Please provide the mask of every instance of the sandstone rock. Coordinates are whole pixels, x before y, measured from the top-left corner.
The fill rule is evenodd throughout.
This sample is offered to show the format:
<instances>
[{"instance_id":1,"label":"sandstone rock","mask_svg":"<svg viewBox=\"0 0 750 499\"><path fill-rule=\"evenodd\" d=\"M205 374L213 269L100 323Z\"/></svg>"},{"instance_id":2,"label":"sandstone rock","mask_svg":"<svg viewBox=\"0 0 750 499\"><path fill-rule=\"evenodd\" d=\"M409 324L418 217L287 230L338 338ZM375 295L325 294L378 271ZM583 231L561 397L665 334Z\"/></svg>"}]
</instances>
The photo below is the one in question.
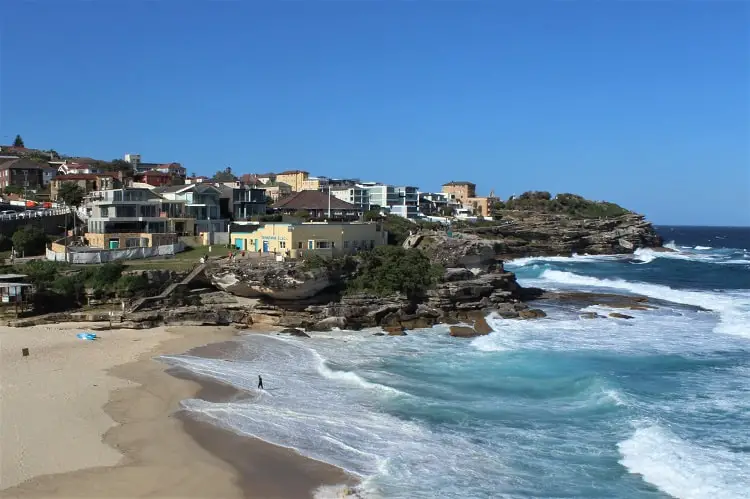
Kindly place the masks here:
<instances>
[{"instance_id":1,"label":"sandstone rock","mask_svg":"<svg viewBox=\"0 0 750 499\"><path fill-rule=\"evenodd\" d=\"M609 314L609 317L615 318L626 319L633 319L633 317L628 315L615 312Z\"/></svg>"},{"instance_id":2,"label":"sandstone rock","mask_svg":"<svg viewBox=\"0 0 750 499\"><path fill-rule=\"evenodd\" d=\"M328 317L317 322L313 325L310 329L314 331L328 331L334 328L345 329L347 325L347 321L345 317L337 317Z\"/></svg>"},{"instance_id":3,"label":"sandstone rock","mask_svg":"<svg viewBox=\"0 0 750 499\"><path fill-rule=\"evenodd\" d=\"M591 319L601 318L605 317L601 315L593 312L584 312L580 314L580 318L585 319Z\"/></svg>"},{"instance_id":4,"label":"sandstone rock","mask_svg":"<svg viewBox=\"0 0 750 499\"><path fill-rule=\"evenodd\" d=\"M485 335L489 333L482 333L475 330L474 328L465 326L450 326L450 336L464 338L470 338Z\"/></svg>"},{"instance_id":5,"label":"sandstone rock","mask_svg":"<svg viewBox=\"0 0 750 499\"><path fill-rule=\"evenodd\" d=\"M279 330L279 334L288 334L292 336L309 338L311 336L301 330L296 328L286 328L280 331Z\"/></svg>"},{"instance_id":6,"label":"sandstone rock","mask_svg":"<svg viewBox=\"0 0 750 499\"><path fill-rule=\"evenodd\" d=\"M373 336L385 336L385 333L377 332L379 333L374 333Z\"/></svg>"},{"instance_id":7,"label":"sandstone rock","mask_svg":"<svg viewBox=\"0 0 750 499\"><path fill-rule=\"evenodd\" d=\"M407 335L403 327L397 326L385 326L387 327L383 327L383 329L387 334L389 336L405 336Z\"/></svg>"},{"instance_id":8,"label":"sandstone rock","mask_svg":"<svg viewBox=\"0 0 750 499\"><path fill-rule=\"evenodd\" d=\"M528 319L543 318L548 315L542 310L538 309L528 309L519 311L519 316L523 319Z\"/></svg>"}]
</instances>

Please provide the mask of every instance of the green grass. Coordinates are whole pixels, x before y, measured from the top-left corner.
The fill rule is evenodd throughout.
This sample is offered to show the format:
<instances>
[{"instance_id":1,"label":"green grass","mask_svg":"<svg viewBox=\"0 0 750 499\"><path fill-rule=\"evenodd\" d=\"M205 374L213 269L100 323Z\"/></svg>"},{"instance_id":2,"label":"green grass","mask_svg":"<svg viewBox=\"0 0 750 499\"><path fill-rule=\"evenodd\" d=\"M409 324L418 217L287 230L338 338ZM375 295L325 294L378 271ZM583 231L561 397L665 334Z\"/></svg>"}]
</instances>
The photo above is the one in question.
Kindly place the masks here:
<instances>
[{"instance_id":1,"label":"green grass","mask_svg":"<svg viewBox=\"0 0 750 499\"><path fill-rule=\"evenodd\" d=\"M178 271L191 269L198 264L201 257L207 254L213 257L220 256L224 256L227 250L222 245L213 245L213 251L209 253L208 246L203 246L187 247L185 251L181 252L169 257L155 257L143 259L131 260L122 261L129 270L148 270L153 269L174 270Z\"/></svg>"}]
</instances>

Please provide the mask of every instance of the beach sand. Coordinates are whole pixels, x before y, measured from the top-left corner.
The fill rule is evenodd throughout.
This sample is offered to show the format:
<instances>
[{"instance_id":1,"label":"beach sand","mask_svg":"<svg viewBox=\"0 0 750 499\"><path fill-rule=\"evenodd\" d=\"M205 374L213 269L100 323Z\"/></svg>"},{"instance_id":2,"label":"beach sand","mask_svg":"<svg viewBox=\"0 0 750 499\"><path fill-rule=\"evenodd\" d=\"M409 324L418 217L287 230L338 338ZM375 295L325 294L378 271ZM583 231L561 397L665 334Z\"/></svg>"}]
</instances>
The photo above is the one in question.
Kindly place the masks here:
<instances>
[{"instance_id":1,"label":"beach sand","mask_svg":"<svg viewBox=\"0 0 750 499\"><path fill-rule=\"evenodd\" d=\"M193 351L202 355L221 354L221 349L232 349L227 341L238 334L232 327L199 327L98 331L99 341L83 341L74 335L90 328L92 324L67 324L21 328L0 328L0 497L244 497L283 498L310 497L315 488L353 482L352 478L338 468L302 456L290 450L230 432L175 412L181 400L195 396L216 401L243 395L230 387L190 377L187 373L166 374L166 365L152 359L156 354L181 353L198 346L218 342L219 346ZM22 357L21 348L29 348L29 357Z\"/></svg>"}]
</instances>

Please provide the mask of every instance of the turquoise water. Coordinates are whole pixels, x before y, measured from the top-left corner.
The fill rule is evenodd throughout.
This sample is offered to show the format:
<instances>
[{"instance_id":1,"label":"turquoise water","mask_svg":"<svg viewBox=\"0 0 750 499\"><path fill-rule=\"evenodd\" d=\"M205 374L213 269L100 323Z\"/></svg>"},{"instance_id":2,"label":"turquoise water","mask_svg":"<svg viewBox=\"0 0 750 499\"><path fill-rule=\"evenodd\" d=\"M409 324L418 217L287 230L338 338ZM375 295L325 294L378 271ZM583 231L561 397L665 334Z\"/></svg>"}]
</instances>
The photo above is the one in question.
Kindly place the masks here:
<instances>
[{"instance_id":1,"label":"turquoise water","mask_svg":"<svg viewBox=\"0 0 750 499\"><path fill-rule=\"evenodd\" d=\"M750 260L750 230L660 228L677 252L665 255L642 250L632 257L590 257L523 259L508 264L523 284L552 289L636 293L657 300L657 310L626 311L633 319L581 319L582 311L611 312L604 307L545 307L549 318L527 322L488 317L494 333L470 340L450 338L445 327L410 332L406 337L377 337L368 332L334 332L303 339L274 336L247 336L233 362L182 356L165 357L166 361L233 384L257 394L253 400L220 404L196 400L184 401L185 409L234 430L299 450L302 454L335 464L363 477L363 493L369 497L411 497L480 498L491 497L734 498L750 496ZM259 394L254 388L259 372L268 391Z\"/></svg>"}]
</instances>

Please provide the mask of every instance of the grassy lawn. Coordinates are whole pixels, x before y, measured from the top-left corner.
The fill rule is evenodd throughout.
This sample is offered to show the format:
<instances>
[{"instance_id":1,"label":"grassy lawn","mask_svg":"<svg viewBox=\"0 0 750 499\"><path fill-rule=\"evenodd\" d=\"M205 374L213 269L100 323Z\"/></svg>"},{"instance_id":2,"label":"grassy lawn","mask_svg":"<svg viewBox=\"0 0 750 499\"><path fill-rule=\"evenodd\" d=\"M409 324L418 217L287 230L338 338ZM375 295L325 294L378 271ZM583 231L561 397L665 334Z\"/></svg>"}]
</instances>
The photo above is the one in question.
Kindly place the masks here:
<instances>
[{"instance_id":1,"label":"grassy lawn","mask_svg":"<svg viewBox=\"0 0 750 499\"><path fill-rule=\"evenodd\" d=\"M209 255L213 257L224 256L227 250L222 245L213 245L213 250L210 254L207 246L203 246L187 247L186 250L170 257L154 257L145 259L131 260L123 260L122 262L130 269L146 270L151 269L176 270L176 271L192 269L199 261L202 256Z\"/></svg>"}]
</instances>

